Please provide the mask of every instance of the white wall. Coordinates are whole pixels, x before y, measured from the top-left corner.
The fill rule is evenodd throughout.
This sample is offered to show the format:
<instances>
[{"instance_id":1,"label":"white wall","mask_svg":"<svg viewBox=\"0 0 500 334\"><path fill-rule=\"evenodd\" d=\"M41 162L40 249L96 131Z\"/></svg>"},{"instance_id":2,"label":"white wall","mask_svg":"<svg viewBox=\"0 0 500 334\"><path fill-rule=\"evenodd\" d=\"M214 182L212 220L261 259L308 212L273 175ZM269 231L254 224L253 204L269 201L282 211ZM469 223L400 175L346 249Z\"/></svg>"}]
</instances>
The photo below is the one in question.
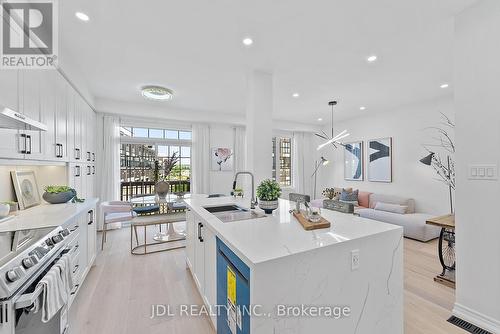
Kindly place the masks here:
<instances>
[{"instance_id":1,"label":"white wall","mask_svg":"<svg viewBox=\"0 0 500 334\"><path fill-rule=\"evenodd\" d=\"M344 181L344 174L343 159L344 149L335 150L330 146L321 150L320 154L325 156L331 162L320 170L318 182L318 194L324 187L351 187L365 191L409 197L415 199L417 211L435 214L445 214L449 212L449 198L447 186L439 181L435 180L437 176L431 167L423 165L418 160L428 153L422 145L435 142L431 139L437 133L426 128L436 126L442 121L441 112L454 119L452 97L401 107L390 112L371 115L369 110L366 111L366 117L352 119L335 125L335 134L346 128L351 135L345 139L345 142L364 140L364 181ZM368 182L367 177L367 140L392 136L393 140L393 183ZM326 127L325 132L330 133L330 127Z\"/></svg>"},{"instance_id":2,"label":"white wall","mask_svg":"<svg viewBox=\"0 0 500 334\"><path fill-rule=\"evenodd\" d=\"M68 183L67 170L65 165L55 166L48 166L28 165L24 166L20 165L6 165L0 161L0 202L7 201L15 201L16 199L11 177L10 173L11 171L28 170L34 170L37 178L38 185L41 197L44 187L48 185L67 185Z\"/></svg>"},{"instance_id":3,"label":"white wall","mask_svg":"<svg viewBox=\"0 0 500 334\"><path fill-rule=\"evenodd\" d=\"M456 300L454 314L485 329L495 333L500 333L500 244L499 240L500 224L497 212L500 196L499 181L480 181L468 180L467 173L469 164L498 164L500 160L500 117L499 100L500 78L500 2L496 0L481 0L473 7L464 11L456 20L454 85L455 93L457 156L457 177L456 240L457 273Z\"/></svg>"},{"instance_id":4,"label":"white wall","mask_svg":"<svg viewBox=\"0 0 500 334\"><path fill-rule=\"evenodd\" d=\"M234 150L234 127L227 125L210 125L210 150L213 148L231 148L232 152L237 154ZM229 195L232 189L232 184L235 171L214 171L210 170L209 175L209 179L210 193L220 193ZM234 155L233 157L233 167L234 165ZM211 152L206 154L211 154Z\"/></svg>"}]
</instances>

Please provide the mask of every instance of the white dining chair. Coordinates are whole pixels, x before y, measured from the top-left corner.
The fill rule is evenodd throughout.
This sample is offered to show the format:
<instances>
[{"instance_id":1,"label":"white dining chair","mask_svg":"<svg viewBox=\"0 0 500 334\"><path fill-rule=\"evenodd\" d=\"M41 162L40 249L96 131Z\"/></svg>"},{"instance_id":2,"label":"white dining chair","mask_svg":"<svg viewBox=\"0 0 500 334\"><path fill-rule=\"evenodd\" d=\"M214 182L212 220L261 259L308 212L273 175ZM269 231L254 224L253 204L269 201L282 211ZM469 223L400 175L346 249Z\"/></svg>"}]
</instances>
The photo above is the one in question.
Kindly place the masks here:
<instances>
[{"instance_id":1,"label":"white dining chair","mask_svg":"<svg viewBox=\"0 0 500 334\"><path fill-rule=\"evenodd\" d=\"M107 224L128 222L138 215L134 212L131 203L122 201L109 201L107 202L103 202L100 206L103 217L103 224L102 239L101 250L103 250L104 244L106 242Z\"/></svg>"}]
</instances>

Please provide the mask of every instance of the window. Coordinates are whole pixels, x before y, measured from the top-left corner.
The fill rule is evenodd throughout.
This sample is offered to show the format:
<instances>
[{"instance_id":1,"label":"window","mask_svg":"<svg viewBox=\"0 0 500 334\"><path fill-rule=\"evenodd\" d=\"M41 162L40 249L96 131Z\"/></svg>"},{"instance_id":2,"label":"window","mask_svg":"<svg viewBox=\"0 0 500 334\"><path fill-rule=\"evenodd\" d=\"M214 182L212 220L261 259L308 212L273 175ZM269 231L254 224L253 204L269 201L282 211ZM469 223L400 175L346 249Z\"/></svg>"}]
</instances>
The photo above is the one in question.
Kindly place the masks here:
<instances>
[{"instance_id":1,"label":"window","mask_svg":"<svg viewBox=\"0 0 500 334\"><path fill-rule=\"evenodd\" d=\"M279 182L280 186L289 187L293 185L292 180L292 139L285 137L274 137L272 143L272 155L273 159L272 174L273 179Z\"/></svg>"},{"instance_id":2,"label":"window","mask_svg":"<svg viewBox=\"0 0 500 334\"><path fill-rule=\"evenodd\" d=\"M156 180L164 178L163 166L165 158L175 153L179 158L178 162L166 178L170 185L170 192L190 192L191 165L191 131L167 129L124 127L120 127L121 143L121 200L128 200L132 197L142 195L154 194L154 187ZM161 167L155 169L155 164Z\"/></svg>"},{"instance_id":3,"label":"window","mask_svg":"<svg viewBox=\"0 0 500 334\"><path fill-rule=\"evenodd\" d=\"M165 129L126 127L121 126L120 129L120 133L121 137L133 137L138 138L159 139L191 141L192 137L191 131L179 130Z\"/></svg>"}]
</instances>

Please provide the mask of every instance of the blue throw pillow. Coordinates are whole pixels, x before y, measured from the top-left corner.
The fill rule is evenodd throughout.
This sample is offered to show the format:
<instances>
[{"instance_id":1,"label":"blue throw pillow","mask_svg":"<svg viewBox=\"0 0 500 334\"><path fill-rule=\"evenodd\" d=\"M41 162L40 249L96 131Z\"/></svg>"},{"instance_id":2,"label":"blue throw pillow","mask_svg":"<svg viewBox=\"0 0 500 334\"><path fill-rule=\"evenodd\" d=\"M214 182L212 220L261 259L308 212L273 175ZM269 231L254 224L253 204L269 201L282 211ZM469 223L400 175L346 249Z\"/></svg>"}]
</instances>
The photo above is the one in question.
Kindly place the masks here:
<instances>
[{"instance_id":1,"label":"blue throw pillow","mask_svg":"<svg viewBox=\"0 0 500 334\"><path fill-rule=\"evenodd\" d=\"M351 193L346 192L348 191L343 190L340 196L340 200L343 201L350 201L348 202L356 201L357 203L358 199L358 196L359 190L352 191Z\"/></svg>"}]
</instances>

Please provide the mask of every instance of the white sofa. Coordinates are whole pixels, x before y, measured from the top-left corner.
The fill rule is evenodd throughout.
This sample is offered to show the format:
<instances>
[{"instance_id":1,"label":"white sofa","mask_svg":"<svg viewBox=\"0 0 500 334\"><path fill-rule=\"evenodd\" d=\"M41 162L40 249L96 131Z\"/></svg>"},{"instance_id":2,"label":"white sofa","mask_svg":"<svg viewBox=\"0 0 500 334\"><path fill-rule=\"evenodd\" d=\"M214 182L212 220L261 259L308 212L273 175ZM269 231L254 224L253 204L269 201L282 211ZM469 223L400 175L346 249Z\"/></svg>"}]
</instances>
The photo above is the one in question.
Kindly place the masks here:
<instances>
[{"instance_id":1,"label":"white sofa","mask_svg":"<svg viewBox=\"0 0 500 334\"><path fill-rule=\"evenodd\" d=\"M404 228L404 236L413 239L426 242L438 237L440 233L440 228L426 224L426 220L433 217L432 215L421 213L415 213L415 203L413 199L395 196L376 194L370 194L369 201L369 208L365 208L359 207L354 211L362 217L384 222L401 226ZM394 204L403 205L408 207L405 214L402 214L376 210L374 208L378 202L389 203Z\"/></svg>"}]
</instances>

